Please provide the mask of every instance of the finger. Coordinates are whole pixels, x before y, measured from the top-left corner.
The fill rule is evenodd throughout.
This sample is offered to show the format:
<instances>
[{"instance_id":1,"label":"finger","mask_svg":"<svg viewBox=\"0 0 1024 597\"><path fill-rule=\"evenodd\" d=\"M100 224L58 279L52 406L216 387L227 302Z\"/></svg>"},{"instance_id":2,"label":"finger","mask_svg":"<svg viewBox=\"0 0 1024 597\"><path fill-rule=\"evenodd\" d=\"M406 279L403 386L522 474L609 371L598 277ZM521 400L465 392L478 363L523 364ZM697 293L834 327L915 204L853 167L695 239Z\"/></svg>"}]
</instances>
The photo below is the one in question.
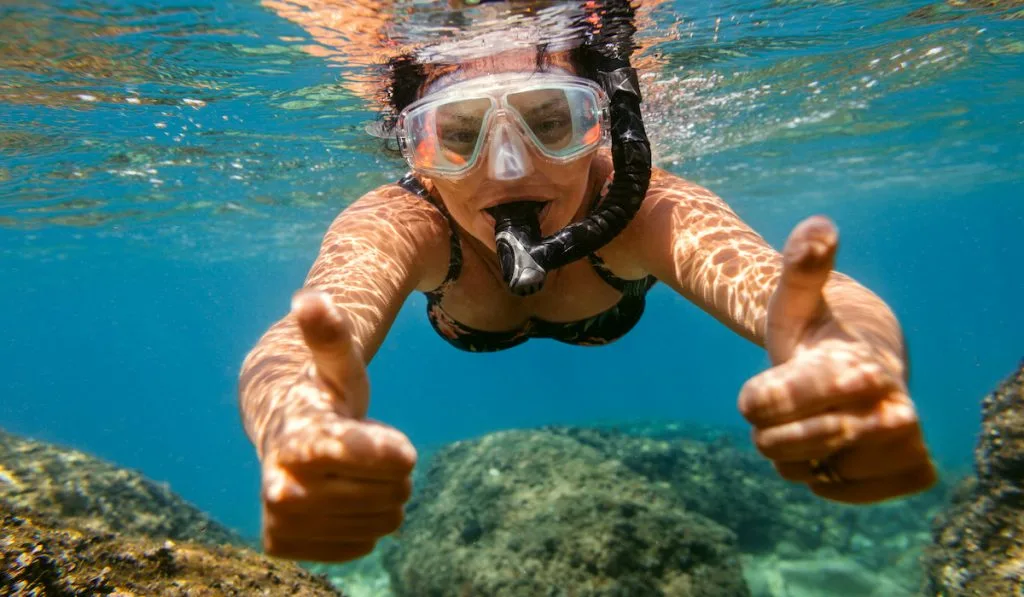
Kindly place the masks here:
<instances>
[{"instance_id":1,"label":"finger","mask_svg":"<svg viewBox=\"0 0 1024 597\"><path fill-rule=\"evenodd\" d=\"M767 313L766 346L769 356L774 364L782 363L789 359L803 334L813 321L822 315L825 308L823 289L833 268L838 244L838 230L830 220L822 216L814 216L799 223L791 233L784 247L782 272L777 287L770 300Z\"/></svg>"},{"instance_id":2,"label":"finger","mask_svg":"<svg viewBox=\"0 0 1024 597\"><path fill-rule=\"evenodd\" d=\"M300 481L329 478L347 478L373 480L401 480L411 473L417 458L416 450L406 436L394 428L372 421L362 422L341 419L327 423L312 439L297 433L289 437L273 456L272 463ZM267 475L274 467L268 467Z\"/></svg>"},{"instance_id":3,"label":"finger","mask_svg":"<svg viewBox=\"0 0 1024 597\"><path fill-rule=\"evenodd\" d=\"M856 407L888 395L901 389L899 382L873 359L866 358L851 351L849 345L839 344L833 349L805 353L800 359L776 366L748 380L741 389L738 402L739 411L754 427L768 427L799 420L838 409Z\"/></svg>"},{"instance_id":4,"label":"finger","mask_svg":"<svg viewBox=\"0 0 1024 597\"><path fill-rule=\"evenodd\" d=\"M828 458L828 462L833 471L845 481L854 482L890 476L915 469L928 460L928 454L920 435L920 431L916 430L893 440L875 444L869 443L836 453ZM789 481L807 483L816 482L816 477L808 460L802 461L772 461L780 476Z\"/></svg>"},{"instance_id":5,"label":"finger","mask_svg":"<svg viewBox=\"0 0 1024 597\"><path fill-rule=\"evenodd\" d=\"M263 543L264 551L272 556L294 560L326 562L344 562L354 560L367 555L372 552L376 545L375 541L346 542L333 540L325 541L316 541L303 538L277 538L264 534Z\"/></svg>"},{"instance_id":6,"label":"finger","mask_svg":"<svg viewBox=\"0 0 1024 597\"><path fill-rule=\"evenodd\" d=\"M900 472L893 475L850 483L811 483L810 487L813 493L827 499L852 504L868 504L925 491L934 485L939 477L934 466L930 461L912 470Z\"/></svg>"},{"instance_id":7,"label":"finger","mask_svg":"<svg viewBox=\"0 0 1024 597\"><path fill-rule=\"evenodd\" d=\"M368 407L369 385L361 352L354 343L351 329L328 295L320 291L305 289L297 292L292 301L292 309L303 335L304 340L311 351L317 375L351 410L353 416L360 419L365 417Z\"/></svg>"},{"instance_id":8,"label":"finger","mask_svg":"<svg viewBox=\"0 0 1024 597\"><path fill-rule=\"evenodd\" d=\"M272 494L264 493L263 501L267 509L274 514L305 513L316 511L329 512L343 512L349 514L372 514L400 508L410 497L412 488L411 478L407 477L398 482L390 482L359 480L349 478L329 479L321 482L314 486L304 485L296 480L293 485Z\"/></svg>"},{"instance_id":9,"label":"finger","mask_svg":"<svg viewBox=\"0 0 1024 597\"><path fill-rule=\"evenodd\" d=\"M396 509L389 512L367 515L325 516L310 517L297 515L283 516L270 515L265 519L264 532L276 540L300 539L304 538L315 541L337 541L349 543L372 541L389 534L399 529L404 517L401 509Z\"/></svg>"},{"instance_id":10,"label":"finger","mask_svg":"<svg viewBox=\"0 0 1024 597\"><path fill-rule=\"evenodd\" d=\"M838 451L852 445L875 444L905 437L919 428L918 416L908 398L903 395L856 408L849 408L843 411L828 413L772 427L755 429L753 438L758 450L768 458L778 461L795 462L826 458Z\"/></svg>"}]
</instances>

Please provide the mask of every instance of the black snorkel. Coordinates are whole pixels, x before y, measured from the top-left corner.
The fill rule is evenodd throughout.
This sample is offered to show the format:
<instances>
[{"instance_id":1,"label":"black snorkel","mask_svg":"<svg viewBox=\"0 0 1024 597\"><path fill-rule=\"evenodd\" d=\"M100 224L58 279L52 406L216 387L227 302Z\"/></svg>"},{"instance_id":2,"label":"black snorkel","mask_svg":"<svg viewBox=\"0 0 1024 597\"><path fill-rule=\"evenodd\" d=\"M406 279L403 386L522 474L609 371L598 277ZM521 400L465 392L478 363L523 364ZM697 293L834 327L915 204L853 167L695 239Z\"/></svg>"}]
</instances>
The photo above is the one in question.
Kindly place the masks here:
<instances>
[{"instance_id":1,"label":"black snorkel","mask_svg":"<svg viewBox=\"0 0 1024 597\"><path fill-rule=\"evenodd\" d=\"M515 202L501 205L487 210L496 220L495 238L502 275L511 292L524 297L541 289L549 272L589 255L607 244L625 228L637 212L647 192L651 170L651 153L640 110L641 97L637 74L626 58L606 58L598 71L599 82L608 94L614 175L605 197L600 201L598 210L581 221L569 225L549 237L541 238L538 217L541 204L534 202Z\"/></svg>"}]
</instances>

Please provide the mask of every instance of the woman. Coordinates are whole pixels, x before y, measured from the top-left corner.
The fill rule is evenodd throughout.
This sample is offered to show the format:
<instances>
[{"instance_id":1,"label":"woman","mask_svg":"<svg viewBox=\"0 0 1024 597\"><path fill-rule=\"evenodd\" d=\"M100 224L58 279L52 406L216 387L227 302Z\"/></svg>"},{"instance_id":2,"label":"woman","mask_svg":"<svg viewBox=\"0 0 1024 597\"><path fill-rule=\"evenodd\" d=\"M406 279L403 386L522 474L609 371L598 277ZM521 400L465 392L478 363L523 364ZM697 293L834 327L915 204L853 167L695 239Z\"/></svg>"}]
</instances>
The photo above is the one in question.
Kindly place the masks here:
<instances>
[{"instance_id":1,"label":"woman","mask_svg":"<svg viewBox=\"0 0 1024 597\"><path fill-rule=\"evenodd\" d=\"M845 503L869 503L922 491L937 479L907 389L908 362L901 332L893 314L879 298L849 278L832 271L839 236L831 221L819 216L798 224L780 255L709 190L652 167L639 111L639 85L627 59L628 37L604 11L598 13L586 42L576 47L503 48L442 66L408 58L392 60L389 100L396 118L388 120L412 169L401 181L371 191L342 212L331 225L303 288L294 297L291 313L271 327L244 361L240 382L242 416L262 462L263 540L267 553L301 560L346 561L370 553L378 539L400 527L416 452L402 432L365 418L368 404L366 365L378 349L403 302L414 290L427 293L431 325L453 346L472 351L502 350L540 336L580 345L604 344L626 334L643 313L645 292L655 283L664 283L767 351L774 366L745 383L739 397L739 410L751 424L756 445L785 479L806 484L819 496ZM602 142L611 134L611 152Z\"/></svg>"}]
</instances>

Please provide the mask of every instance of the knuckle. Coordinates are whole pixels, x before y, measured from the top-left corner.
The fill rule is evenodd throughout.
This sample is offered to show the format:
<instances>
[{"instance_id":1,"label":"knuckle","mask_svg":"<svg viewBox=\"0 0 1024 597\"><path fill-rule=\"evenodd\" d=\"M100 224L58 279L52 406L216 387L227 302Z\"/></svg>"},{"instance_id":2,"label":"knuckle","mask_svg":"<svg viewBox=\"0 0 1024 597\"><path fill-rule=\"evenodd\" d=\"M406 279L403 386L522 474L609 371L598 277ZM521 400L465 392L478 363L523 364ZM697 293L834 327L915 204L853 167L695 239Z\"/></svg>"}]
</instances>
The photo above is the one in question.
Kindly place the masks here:
<instances>
[{"instance_id":1,"label":"knuckle","mask_svg":"<svg viewBox=\"0 0 1024 597\"><path fill-rule=\"evenodd\" d=\"M753 436L753 441L757 449L763 454L767 456L776 448L779 442L777 434L767 431L759 430L755 430Z\"/></svg>"},{"instance_id":2,"label":"knuckle","mask_svg":"<svg viewBox=\"0 0 1024 597\"><path fill-rule=\"evenodd\" d=\"M859 435L859 426L855 417L851 416L832 415L827 418L832 421L833 428L829 430L829 435L844 443L851 443L855 441Z\"/></svg>"},{"instance_id":3,"label":"knuckle","mask_svg":"<svg viewBox=\"0 0 1024 597\"><path fill-rule=\"evenodd\" d=\"M394 513L388 514L383 521L382 530L382 534L389 534L398 530L404 521L404 513L401 509L397 509Z\"/></svg>"},{"instance_id":4,"label":"knuckle","mask_svg":"<svg viewBox=\"0 0 1024 597\"><path fill-rule=\"evenodd\" d=\"M411 497L412 491L412 483L410 478L406 477L402 482L394 484L392 488L392 498L398 503L403 504Z\"/></svg>"},{"instance_id":5,"label":"knuckle","mask_svg":"<svg viewBox=\"0 0 1024 597\"><path fill-rule=\"evenodd\" d=\"M748 419L754 417L759 411L763 409L765 400L765 388L763 380L758 376L745 382L740 391L738 402L738 407L741 415Z\"/></svg>"},{"instance_id":6,"label":"knuckle","mask_svg":"<svg viewBox=\"0 0 1024 597\"><path fill-rule=\"evenodd\" d=\"M750 393L749 384L752 383L748 381L741 387L737 401L737 407L741 415L746 418L749 418L750 408Z\"/></svg>"},{"instance_id":7,"label":"knuckle","mask_svg":"<svg viewBox=\"0 0 1024 597\"><path fill-rule=\"evenodd\" d=\"M890 402L885 404L882 415L883 425L887 428L897 431L910 431L917 428L919 422L917 414L913 406L905 402Z\"/></svg>"},{"instance_id":8,"label":"knuckle","mask_svg":"<svg viewBox=\"0 0 1024 597\"><path fill-rule=\"evenodd\" d=\"M927 464L919 468L917 474L913 476L917 483L916 490L921 491L928 489L938 482L938 474L933 464L929 461Z\"/></svg>"},{"instance_id":9,"label":"knuckle","mask_svg":"<svg viewBox=\"0 0 1024 597\"><path fill-rule=\"evenodd\" d=\"M814 431L814 435L827 438L839 437L844 439L850 432L851 427L848 418L838 414L826 414L821 416L817 419Z\"/></svg>"},{"instance_id":10,"label":"knuckle","mask_svg":"<svg viewBox=\"0 0 1024 597\"><path fill-rule=\"evenodd\" d=\"M370 554L376 548L376 541L368 541L368 542L357 544L348 551L348 555L353 559L359 558Z\"/></svg>"}]
</instances>

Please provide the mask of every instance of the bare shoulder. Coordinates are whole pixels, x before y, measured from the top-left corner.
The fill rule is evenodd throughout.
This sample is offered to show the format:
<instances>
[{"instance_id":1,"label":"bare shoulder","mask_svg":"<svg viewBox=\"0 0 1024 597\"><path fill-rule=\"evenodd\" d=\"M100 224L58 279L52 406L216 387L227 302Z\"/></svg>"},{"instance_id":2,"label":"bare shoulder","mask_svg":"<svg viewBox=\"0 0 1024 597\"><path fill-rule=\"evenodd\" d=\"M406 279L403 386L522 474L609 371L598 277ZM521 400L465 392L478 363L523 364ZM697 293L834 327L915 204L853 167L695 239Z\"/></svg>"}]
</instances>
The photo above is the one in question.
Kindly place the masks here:
<instances>
[{"instance_id":1,"label":"bare shoulder","mask_svg":"<svg viewBox=\"0 0 1024 597\"><path fill-rule=\"evenodd\" d=\"M641 271L661 276L668 274L661 266L670 262L678 265L686 261L700 250L735 242L741 238L759 245L763 243L723 199L715 193L699 184L656 167L652 172L648 193L640 209L617 244L619 248L621 268L626 271Z\"/></svg>"},{"instance_id":2,"label":"bare shoulder","mask_svg":"<svg viewBox=\"0 0 1024 597\"><path fill-rule=\"evenodd\" d=\"M392 183L379 187L368 192L341 211L329 228L328 233L348 233L353 230L373 230L382 229L401 237L412 234L417 236L429 232L447 232L447 224L442 215L433 205L396 184ZM428 239L436 236L428 234Z\"/></svg>"},{"instance_id":3,"label":"bare shoulder","mask_svg":"<svg viewBox=\"0 0 1024 597\"><path fill-rule=\"evenodd\" d=\"M650 273L639 264L643 261L641 253L657 242L654 236L668 224L678 232L688 228L698 229L703 225L701 220L722 209L729 210L722 200L702 186L659 168L652 168L651 176L647 194L640 208L625 230L602 251L602 257L615 273L626 278L641 277Z\"/></svg>"},{"instance_id":4,"label":"bare shoulder","mask_svg":"<svg viewBox=\"0 0 1024 597\"><path fill-rule=\"evenodd\" d=\"M637 220L642 223L652 218L659 219L671 210L675 218L684 217L698 218L722 214L735 215L726 202L713 192L699 184L656 167L652 172L650 185L644 203L637 215Z\"/></svg>"},{"instance_id":5,"label":"bare shoulder","mask_svg":"<svg viewBox=\"0 0 1024 597\"><path fill-rule=\"evenodd\" d=\"M373 257L374 261L390 261L400 266L415 267L422 273L417 287L430 289L439 285L447 271L449 252L449 231L447 222L439 210L428 202L406 190L397 184L392 183L373 189L342 210L331 224L324 237L317 263L318 267L329 267Z\"/></svg>"}]
</instances>

